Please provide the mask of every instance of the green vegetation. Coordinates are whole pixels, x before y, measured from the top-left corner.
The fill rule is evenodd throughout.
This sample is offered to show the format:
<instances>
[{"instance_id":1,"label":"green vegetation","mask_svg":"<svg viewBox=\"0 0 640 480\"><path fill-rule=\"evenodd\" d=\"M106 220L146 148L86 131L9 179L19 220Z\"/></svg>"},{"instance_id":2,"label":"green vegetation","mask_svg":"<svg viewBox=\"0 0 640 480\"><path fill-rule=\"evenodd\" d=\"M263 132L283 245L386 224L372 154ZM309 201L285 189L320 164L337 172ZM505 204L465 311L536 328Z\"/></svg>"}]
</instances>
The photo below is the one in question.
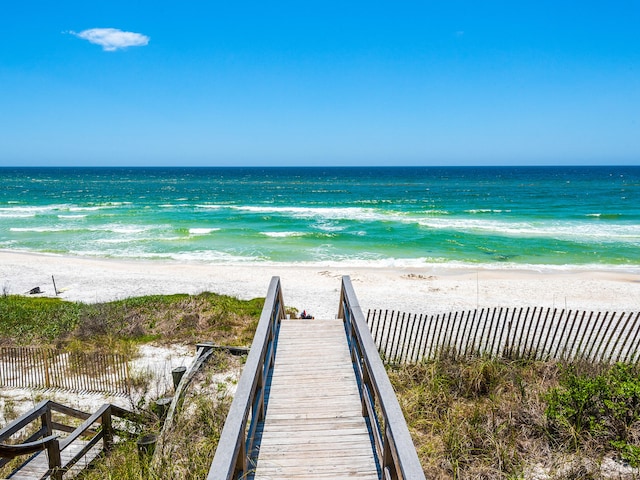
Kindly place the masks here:
<instances>
[{"instance_id":1,"label":"green vegetation","mask_svg":"<svg viewBox=\"0 0 640 480\"><path fill-rule=\"evenodd\" d=\"M57 339L67 334L77 325L82 305L51 298L28 298L20 296L11 295L0 297L0 336L6 341L12 341L24 343L29 343L39 339L44 342Z\"/></svg>"},{"instance_id":2,"label":"green vegetation","mask_svg":"<svg viewBox=\"0 0 640 480\"><path fill-rule=\"evenodd\" d=\"M433 479L512 479L531 478L534 467L542 468L553 479L639 478L614 472L610 478L600 472L603 458L610 457L636 465L640 456L640 379L637 368L627 366L561 365L552 363L481 358L455 360L444 358L415 365L389 367L389 374L406 417L427 477Z\"/></svg>"},{"instance_id":3,"label":"green vegetation","mask_svg":"<svg viewBox=\"0 0 640 480\"><path fill-rule=\"evenodd\" d=\"M198 374L193 383L198 386L188 391L175 422L160 434L161 425L158 420L146 427L145 433L153 432L159 435L154 461L139 457L135 437L117 444L108 456L77 478L81 480L202 480L207 476L232 399L227 393L226 382L215 379L216 375L231 370L239 371L241 367L239 359L223 353L218 353Z\"/></svg>"},{"instance_id":4,"label":"green vegetation","mask_svg":"<svg viewBox=\"0 0 640 480\"><path fill-rule=\"evenodd\" d=\"M560 377L560 385L550 391L546 398L548 403L547 412L554 439L564 444L569 443L576 449L589 449L602 450L608 447L615 449L622 458L634 467L640 466L640 446L638 442L640 434L640 369L636 366L617 364L593 374L580 372L581 367L585 369L585 365L570 365L565 368Z\"/></svg>"},{"instance_id":5,"label":"green vegetation","mask_svg":"<svg viewBox=\"0 0 640 480\"><path fill-rule=\"evenodd\" d=\"M640 466L640 367L624 365L595 365L584 362L571 364L481 357L452 359L443 354L440 359L412 365L389 365L388 371L406 418L428 479L504 479L547 478L555 480L616 478L621 479L640 478L637 473L621 471L603 472L603 460L610 457L634 467ZM70 350L93 348L132 352L137 344L152 340L168 343L210 340L220 344L250 345L263 303L261 299L246 301L208 293L197 295L150 296L92 305L71 303L55 299L8 296L0 298L0 342L21 344L55 342ZM157 464L149 466L148 477L143 476L134 437L117 445L106 458L81 476L83 480L112 479L137 480L143 479L205 478L230 404L226 386L234 380L220 380L230 371L240 372L242 360L221 353L193 383L174 425L160 440ZM159 420L151 416L145 431L160 432ZM8 402L5 414L15 406Z\"/></svg>"},{"instance_id":6,"label":"green vegetation","mask_svg":"<svg viewBox=\"0 0 640 480\"><path fill-rule=\"evenodd\" d=\"M520 478L528 455L521 447L542 435L539 426L542 422L543 408L535 391L544 390L549 367L543 364L524 364L480 358L456 361L443 357L439 360L413 365L390 367L389 374L410 427L418 453L428 478Z\"/></svg>"},{"instance_id":7,"label":"green vegetation","mask_svg":"<svg viewBox=\"0 0 640 480\"><path fill-rule=\"evenodd\" d=\"M20 296L10 296L0 297L0 341L22 344L48 343L53 341L71 346L75 341L116 351L120 342L143 342L151 340L160 340L164 342L188 342L208 340L223 344L246 345L250 343L265 300L257 299L246 301L211 293L202 293L198 295L147 296L96 304L83 304L48 298L28 298Z\"/></svg>"}]
</instances>

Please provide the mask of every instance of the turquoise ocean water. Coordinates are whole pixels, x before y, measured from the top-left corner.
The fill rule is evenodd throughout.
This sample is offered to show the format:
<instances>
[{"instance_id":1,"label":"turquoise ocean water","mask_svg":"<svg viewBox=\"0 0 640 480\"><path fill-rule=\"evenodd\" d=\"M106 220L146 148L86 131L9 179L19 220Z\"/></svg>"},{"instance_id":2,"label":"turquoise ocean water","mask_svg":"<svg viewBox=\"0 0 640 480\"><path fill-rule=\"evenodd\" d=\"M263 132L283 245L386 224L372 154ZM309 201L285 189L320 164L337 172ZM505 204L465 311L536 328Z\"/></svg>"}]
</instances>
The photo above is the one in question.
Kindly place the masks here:
<instances>
[{"instance_id":1,"label":"turquoise ocean water","mask_svg":"<svg viewBox=\"0 0 640 480\"><path fill-rule=\"evenodd\" d=\"M640 167L515 167L279 168L0 168L0 249L111 258L172 260L209 263L258 263L273 262L325 264L342 263L365 266L420 266L426 263L518 266L601 267L640 270Z\"/></svg>"}]
</instances>

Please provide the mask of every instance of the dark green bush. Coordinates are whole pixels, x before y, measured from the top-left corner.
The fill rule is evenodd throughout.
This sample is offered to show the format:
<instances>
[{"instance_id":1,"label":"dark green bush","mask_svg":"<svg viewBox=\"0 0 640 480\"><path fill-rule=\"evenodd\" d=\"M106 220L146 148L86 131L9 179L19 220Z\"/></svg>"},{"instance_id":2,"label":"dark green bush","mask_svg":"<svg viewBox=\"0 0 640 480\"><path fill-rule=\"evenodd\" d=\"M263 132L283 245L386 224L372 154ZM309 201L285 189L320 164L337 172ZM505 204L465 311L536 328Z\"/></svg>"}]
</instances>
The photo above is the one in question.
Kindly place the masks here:
<instances>
[{"instance_id":1,"label":"dark green bush","mask_svg":"<svg viewBox=\"0 0 640 480\"><path fill-rule=\"evenodd\" d=\"M640 457L640 447L634 443L637 437L634 433L640 425L640 382L639 369L633 365L616 364L602 372L593 374L577 373L575 366L567 367L560 379L560 385L550 391L546 398L548 404L546 412L552 435L556 435L561 442L570 438L575 448L588 443L607 443L617 450L621 457L633 464L638 465Z\"/></svg>"}]
</instances>

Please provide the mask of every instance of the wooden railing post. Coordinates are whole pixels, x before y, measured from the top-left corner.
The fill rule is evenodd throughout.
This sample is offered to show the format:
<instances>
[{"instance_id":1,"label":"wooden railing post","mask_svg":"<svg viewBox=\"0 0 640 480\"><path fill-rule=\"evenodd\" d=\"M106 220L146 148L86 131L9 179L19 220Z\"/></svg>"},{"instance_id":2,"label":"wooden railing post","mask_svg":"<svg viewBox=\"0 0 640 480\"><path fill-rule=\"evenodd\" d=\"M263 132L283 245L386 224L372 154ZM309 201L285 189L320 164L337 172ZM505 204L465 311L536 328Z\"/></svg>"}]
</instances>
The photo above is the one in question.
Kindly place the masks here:
<instances>
[{"instance_id":1,"label":"wooden railing post","mask_svg":"<svg viewBox=\"0 0 640 480\"><path fill-rule=\"evenodd\" d=\"M387 480L397 480L398 478L396 467L394 463L389 439L387 433L388 431L385 427L385 432L383 436L384 442L382 464L382 470L384 473L383 477Z\"/></svg>"},{"instance_id":2,"label":"wooden railing post","mask_svg":"<svg viewBox=\"0 0 640 480\"><path fill-rule=\"evenodd\" d=\"M44 411L41 416L41 424L45 431L45 434L42 436L50 436L53 431L52 422L51 409L48 403Z\"/></svg>"},{"instance_id":3,"label":"wooden railing post","mask_svg":"<svg viewBox=\"0 0 640 480\"><path fill-rule=\"evenodd\" d=\"M101 418L103 438L103 447L105 451L110 450L113 444L113 438L112 415L112 411L110 407L102 414Z\"/></svg>"},{"instance_id":4,"label":"wooden railing post","mask_svg":"<svg viewBox=\"0 0 640 480\"><path fill-rule=\"evenodd\" d=\"M235 469L234 473L234 477L241 473L243 477L245 477L248 469L248 457L246 447L246 439L245 435L241 435L238 450Z\"/></svg>"},{"instance_id":5,"label":"wooden railing post","mask_svg":"<svg viewBox=\"0 0 640 480\"><path fill-rule=\"evenodd\" d=\"M47 449L49 468L51 473L49 477L53 480L62 480L63 476L63 471L61 465L60 445L58 440L54 439L48 444Z\"/></svg>"}]
</instances>

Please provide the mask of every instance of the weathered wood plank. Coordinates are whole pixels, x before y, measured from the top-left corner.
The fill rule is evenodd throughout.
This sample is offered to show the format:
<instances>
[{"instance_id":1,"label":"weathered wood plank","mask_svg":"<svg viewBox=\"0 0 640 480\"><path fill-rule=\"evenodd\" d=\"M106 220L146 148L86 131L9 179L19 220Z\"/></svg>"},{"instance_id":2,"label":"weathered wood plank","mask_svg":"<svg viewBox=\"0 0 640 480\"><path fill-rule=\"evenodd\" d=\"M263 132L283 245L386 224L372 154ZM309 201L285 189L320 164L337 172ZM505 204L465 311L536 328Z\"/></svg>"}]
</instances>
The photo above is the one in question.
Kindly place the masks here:
<instances>
[{"instance_id":1,"label":"weathered wood plank","mask_svg":"<svg viewBox=\"0 0 640 480\"><path fill-rule=\"evenodd\" d=\"M255 475L256 480L277 478L282 479L378 479L378 474L370 434L362 414L362 406L347 344L343 322L339 320L283 320L281 323L273 374L266 392L267 400L266 420L257 433L261 436Z\"/></svg>"}]
</instances>

